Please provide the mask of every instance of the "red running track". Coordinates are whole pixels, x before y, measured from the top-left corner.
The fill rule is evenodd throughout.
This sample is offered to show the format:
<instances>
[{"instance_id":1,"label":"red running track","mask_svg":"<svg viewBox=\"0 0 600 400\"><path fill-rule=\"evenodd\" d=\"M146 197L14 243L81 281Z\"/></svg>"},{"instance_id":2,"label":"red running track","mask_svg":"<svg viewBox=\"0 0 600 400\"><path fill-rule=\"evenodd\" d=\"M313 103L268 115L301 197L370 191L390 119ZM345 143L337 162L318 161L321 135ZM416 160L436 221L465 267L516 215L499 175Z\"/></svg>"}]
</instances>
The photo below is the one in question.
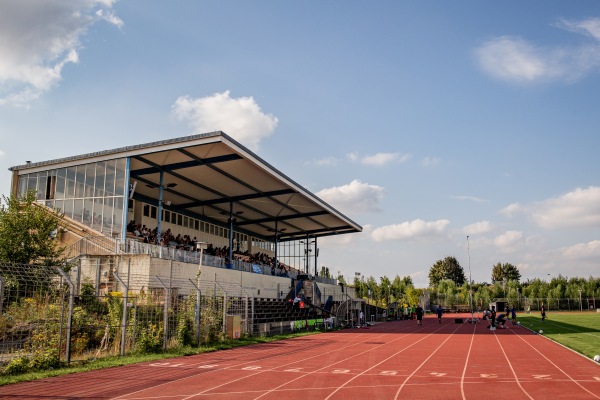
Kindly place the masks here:
<instances>
[{"instance_id":1,"label":"red running track","mask_svg":"<svg viewBox=\"0 0 600 400\"><path fill-rule=\"evenodd\" d=\"M377 324L368 328L345 330L210 353L51 378L0 387L0 399L150 399L171 400L204 399L287 399L340 399L344 400L359 399L469 399L492 398L516 400L523 399L600 399L600 365L520 326L490 332L486 322L456 324L453 315L446 315L441 325L435 317L427 317L420 328L415 321L397 321Z\"/></svg>"}]
</instances>

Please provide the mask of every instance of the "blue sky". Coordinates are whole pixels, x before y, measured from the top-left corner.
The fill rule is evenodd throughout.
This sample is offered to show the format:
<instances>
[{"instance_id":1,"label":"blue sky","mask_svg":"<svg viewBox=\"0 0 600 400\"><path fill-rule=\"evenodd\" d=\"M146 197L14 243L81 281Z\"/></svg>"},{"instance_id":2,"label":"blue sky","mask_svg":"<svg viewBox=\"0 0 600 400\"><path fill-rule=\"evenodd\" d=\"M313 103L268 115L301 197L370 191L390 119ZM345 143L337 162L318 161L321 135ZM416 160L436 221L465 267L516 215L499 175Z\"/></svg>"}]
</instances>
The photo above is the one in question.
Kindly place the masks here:
<instances>
[{"instance_id":1,"label":"blue sky","mask_svg":"<svg viewBox=\"0 0 600 400\"><path fill-rule=\"evenodd\" d=\"M466 2L334 1L324 2L240 1L64 0L4 0L0 5L0 193L9 194L11 166L215 130L222 130L246 145L272 165L365 227L361 234L319 241L320 263L352 280L355 271L374 278L412 275L416 286L427 286L429 268L437 260L454 255L475 281L490 281L492 266L498 262L516 264L524 279L553 276L599 276L600 265L600 3L593 1Z\"/></svg>"}]
</instances>

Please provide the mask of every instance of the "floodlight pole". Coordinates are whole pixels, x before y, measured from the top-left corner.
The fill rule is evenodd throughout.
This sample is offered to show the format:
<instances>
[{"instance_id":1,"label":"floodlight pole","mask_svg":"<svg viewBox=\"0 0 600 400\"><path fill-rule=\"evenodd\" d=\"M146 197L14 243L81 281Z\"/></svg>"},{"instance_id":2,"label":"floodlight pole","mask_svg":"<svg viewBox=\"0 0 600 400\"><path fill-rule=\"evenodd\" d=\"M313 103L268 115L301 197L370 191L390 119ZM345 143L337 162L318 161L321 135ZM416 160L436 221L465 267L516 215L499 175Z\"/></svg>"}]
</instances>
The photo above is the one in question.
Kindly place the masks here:
<instances>
[{"instance_id":1,"label":"floodlight pole","mask_svg":"<svg viewBox=\"0 0 600 400\"><path fill-rule=\"evenodd\" d=\"M473 299L472 287L471 270L470 250L469 241L469 237L467 234L466 240L467 238L468 256L469 277L470 298L471 318L471 322L474 322L474 318Z\"/></svg>"}]
</instances>

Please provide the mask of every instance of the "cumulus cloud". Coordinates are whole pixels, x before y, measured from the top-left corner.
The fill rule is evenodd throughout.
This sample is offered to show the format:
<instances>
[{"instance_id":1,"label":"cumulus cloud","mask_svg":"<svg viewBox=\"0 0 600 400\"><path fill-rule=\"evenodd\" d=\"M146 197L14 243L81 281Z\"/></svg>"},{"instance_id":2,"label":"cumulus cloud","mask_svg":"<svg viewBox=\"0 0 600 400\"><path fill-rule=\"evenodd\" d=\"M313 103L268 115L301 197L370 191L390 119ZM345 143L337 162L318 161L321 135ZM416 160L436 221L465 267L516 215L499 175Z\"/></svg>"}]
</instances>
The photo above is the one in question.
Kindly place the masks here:
<instances>
[{"instance_id":1,"label":"cumulus cloud","mask_svg":"<svg viewBox=\"0 0 600 400\"><path fill-rule=\"evenodd\" d=\"M564 257L571 260L591 260L589 259L597 260L600 256L600 240L594 240L587 243L579 243L572 246L566 247L561 249L561 252Z\"/></svg>"},{"instance_id":2,"label":"cumulus cloud","mask_svg":"<svg viewBox=\"0 0 600 400\"><path fill-rule=\"evenodd\" d=\"M549 199L537 204L532 205L530 213L533 221L543 228L551 229L568 228L600 228L600 187L589 187L587 188L578 188L573 191L558 197Z\"/></svg>"},{"instance_id":3,"label":"cumulus cloud","mask_svg":"<svg viewBox=\"0 0 600 400\"><path fill-rule=\"evenodd\" d=\"M384 226L374 229L371 234L372 239L378 242L390 240L396 240L413 239L434 237L438 237L443 235L450 221L445 219L441 219L436 221L424 221L420 219L416 219L412 221L408 221L398 224Z\"/></svg>"},{"instance_id":4,"label":"cumulus cloud","mask_svg":"<svg viewBox=\"0 0 600 400\"><path fill-rule=\"evenodd\" d=\"M346 185L323 189L315 194L328 203L346 213L357 213L380 212L381 210L379 205L385 193L385 189L379 186L361 182L360 180L354 180Z\"/></svg>"},{"instance_id":5,"label":"cumulus cloud","mask_svg":"<svg viewBox=\"0 0 600 400\"><path fill-rule=\"evenodd\" d=\"M116 0L81 0L59 1L35 0L24 1L20 0L3 0L0 15L0 89L0 105L11 105L21 107L28 107L30 103L55 86L62 78L62 71L65 65L79 62L78 51L81 47L80 38L86 33L89 26L101 19L119 27L124 24L111 9Z\"/></svg>"},{"instance_id":6,"label":"cumulus cloud","mask_svg":"<svg viewBox=\"0 0 600 400\"><path fill-rule=\"evenodd\" d=\"M347 153L346 158L350 161L355 162L359 162L364 165L377 166L381 166L392 163L404 163L410 160L413 157L409 154L391 153L382 152L371 155L368 155L361 158L357 152Z\"/></svg>"},{"instance_id":7,"label":"cumulus cloud","mask_svg":"<svg viewBox=\"0 0 600 400\"><path fill-rule=\"evenodd\" d=\"M257 150L261 140L271 135L278 124L278 119L271 114L265 114L252 97L231 98L229 89L222 93L216 93L207 97L193 98L186 96L179 97L172 107L173 115L178 119L187 122L196 133L204 133L218 130L223 131L253 150Z\"/></svg>"},{"instance_id":8,"label":"cumulus cloud","mask_svg":"<svg viewBox=\"0 0 600 400\"><path fill-rule=\"evenodd\" d=\"M592 72L600 70L600 19L595 18L577 21L562 20L554 26L573 32L583 34L593 39L591 43L587 42L576 46L560 46L550 47L538 46L522 38L509 36L503 36L492 39L482 44L475 52L476 57L482 69L492 77L502 80L514 82L532 82L558 80L572 82Z\"/></svg>"},{"instance_id":9,"label":"cumulus cloud","mask_svg":"<svg viewBox=\"0 0 600 400\"><path fill-rule=\"evenodd\" d=\"M481 234L483 234L491 231L492 229L492 224L488 221L480 221L475 223L468 225L463 228L463 232L468 235Z\"/></svg>"},{"instance_id":10,"label":"cumulus cloud","mask_svg":"<svg viewBox=\"0 0 600 400\"><path fill-rule=\"evenodd\" d=\"M485 202L485 200L474 196L460 195L451 195L450 197L457 200L461 200L475 202L479 203L481 202Z\"/></svg>"},{"instance_id":11,"label":"cumulus cloud","mask_svg":"<svg viewBox=\"0 0 600 400\"><path fill-rule=\"evenodd\" d=\"M495 246L499 248L500 251L507 252L513 252L516 250L516 246L520 243L523 237L523 233L519 231L510 230L512 231L507 231L502 234L497 236L494 240Z\"/></svg>"},{"instance_id":12,"label":"cumulus cloud","mask_svg":"<svg viewBox=\"0 0 600 400\"><path fill-rule=\"evenodd\" d=\"M306 162L305 164L308 165L314 165L328 167L337 165L340 161L338 158L331 156L327 157L320 159Z\"/></svg>"},{"instance_id":13,"label":"cumulus cloud","mask_svg":"<svg viewBox=\"0 0 600 400\"><path fill-rule=\"evenodd\" d=\"M513 203L509 205L500 210L500 213L505 216L510 218L516 215L517 214L524 212L524 207L518 203Z\"/></svg>"},{"instance_id":14,"label":"cumulus cloud","mask_svg":"<svg viewBox=\"0 0 600 400\"><path fill-rule=\"evenodd\" d=\"M377 153L377 154L366 156L360 160L363 165L382 166L386 164L393 163L403 163L409 160L412 157L408 154L402 155L398 153Z\"/></svg>"}]
</instances>

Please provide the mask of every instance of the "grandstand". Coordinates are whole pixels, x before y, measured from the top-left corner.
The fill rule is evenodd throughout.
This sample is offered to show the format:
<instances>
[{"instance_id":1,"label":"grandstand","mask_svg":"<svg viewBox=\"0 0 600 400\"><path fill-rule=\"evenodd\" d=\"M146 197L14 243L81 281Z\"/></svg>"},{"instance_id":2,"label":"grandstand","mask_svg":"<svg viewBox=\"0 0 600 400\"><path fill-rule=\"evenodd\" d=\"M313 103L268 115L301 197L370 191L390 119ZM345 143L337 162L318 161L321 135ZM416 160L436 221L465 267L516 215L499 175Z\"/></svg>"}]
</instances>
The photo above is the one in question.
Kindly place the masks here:
<instances>
[{"instance_id":1,"label":"grandstand","mask_svg":"<svg viewBox=\"0 0 600 400\"><path fill-rule=\"evenodd\" d=\"M284 330L290 321L330 317L338 312L338 319L349 319L354 310L353 289L340 286L335 278L318 275L318 238L360 232L360 226L266 162L223 132L218 131L40 162L29 162L12 168L12 195L21 195L32 189L37 192L38 205L59 210L65 214L63 230L56 237L66 248L65 255L76 267L71 270L71 278L79 289L84 282L92 282L98 294L119 291L146 293L172 302L197 293L223 294L223 325L227 315L240 314L247 332L263 334ZM306 306L301 310L292 310L290 301L298 293L303 294ZM345 304L344 312L339 313L341 304Z\"/></svg>"}]
</instances>

